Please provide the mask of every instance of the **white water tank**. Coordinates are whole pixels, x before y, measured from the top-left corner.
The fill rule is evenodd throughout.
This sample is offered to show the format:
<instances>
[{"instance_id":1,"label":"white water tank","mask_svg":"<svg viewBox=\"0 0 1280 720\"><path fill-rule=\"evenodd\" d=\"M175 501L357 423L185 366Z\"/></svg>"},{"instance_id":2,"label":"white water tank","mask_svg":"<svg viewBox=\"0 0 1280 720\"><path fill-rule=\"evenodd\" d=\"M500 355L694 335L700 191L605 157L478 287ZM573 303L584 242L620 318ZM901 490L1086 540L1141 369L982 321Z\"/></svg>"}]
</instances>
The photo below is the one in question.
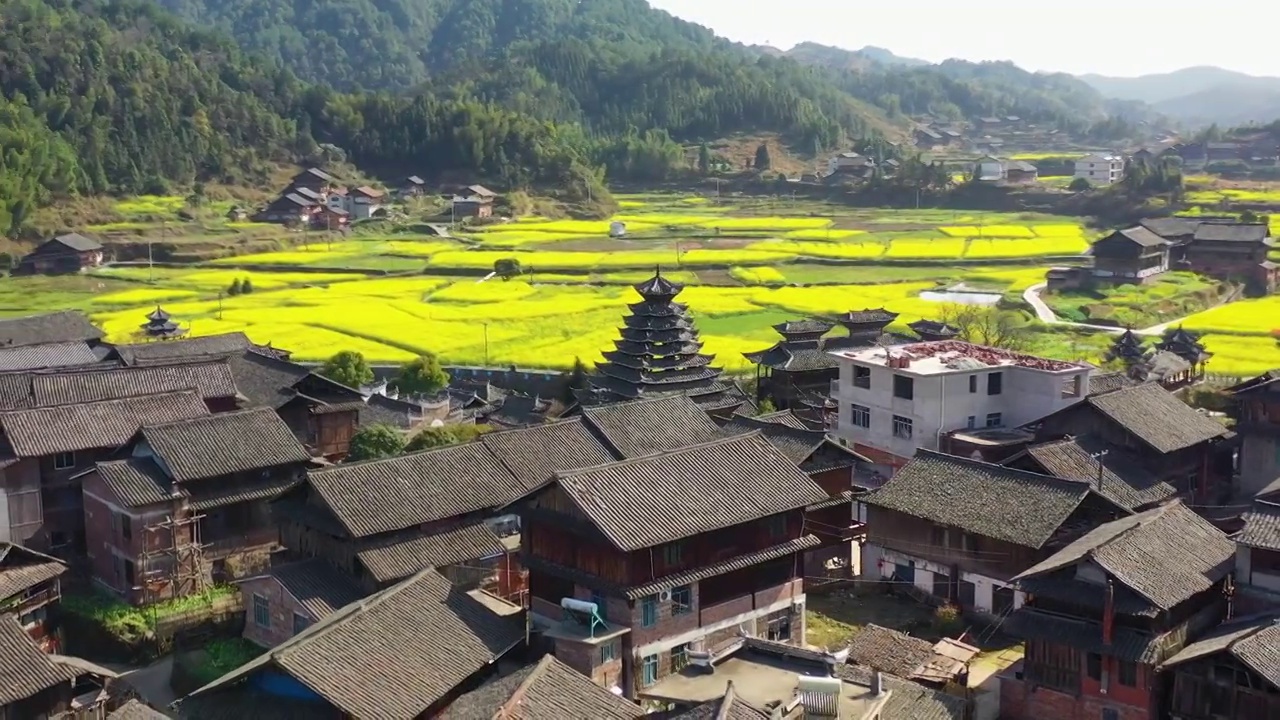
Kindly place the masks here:
<instances>
[{"instance_id":1,"label":"white water tank","mask_svg":"<svg viewBox=\"0 0 1280 720\"><path fill-rule=\"evenodd\" d=\"M626 233L626 223L615 221L610 224L610 229L609 231L610 237L617 238L623 237Z\"/></svg>"},{"instance_id":2,"label":"white water tank","mask_svg":"<svg viewBox=\"0 0 1280 720\"><path fill-rule=\"evenodd\" d=\"M561 605L563 609L586 614L594 614L598 611L598 607L596 603L569 598L562 598Z\"/></svg>"}]
</instances>

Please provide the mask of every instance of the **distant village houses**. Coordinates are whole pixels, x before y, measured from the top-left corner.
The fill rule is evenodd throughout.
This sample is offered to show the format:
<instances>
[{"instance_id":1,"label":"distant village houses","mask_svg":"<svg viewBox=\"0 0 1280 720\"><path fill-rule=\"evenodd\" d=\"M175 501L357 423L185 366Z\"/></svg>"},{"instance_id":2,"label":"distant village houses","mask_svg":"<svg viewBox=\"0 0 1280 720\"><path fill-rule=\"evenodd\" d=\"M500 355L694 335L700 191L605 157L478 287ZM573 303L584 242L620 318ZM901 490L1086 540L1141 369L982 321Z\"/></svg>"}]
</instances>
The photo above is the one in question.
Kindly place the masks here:
<instances>
[{"instance_id":1,"label":"distant village houses","mask_svg":"<svg viewBox=\"0 0 1280 720\"><path fill-rule=\"evenodd\" d=\"M102 265L105 258L104 248L99 242L76 233L69 233L56 236L40 244L19 261L16 272L23 274L61 274L76 273Z\"/></svg>"}]
</instances>

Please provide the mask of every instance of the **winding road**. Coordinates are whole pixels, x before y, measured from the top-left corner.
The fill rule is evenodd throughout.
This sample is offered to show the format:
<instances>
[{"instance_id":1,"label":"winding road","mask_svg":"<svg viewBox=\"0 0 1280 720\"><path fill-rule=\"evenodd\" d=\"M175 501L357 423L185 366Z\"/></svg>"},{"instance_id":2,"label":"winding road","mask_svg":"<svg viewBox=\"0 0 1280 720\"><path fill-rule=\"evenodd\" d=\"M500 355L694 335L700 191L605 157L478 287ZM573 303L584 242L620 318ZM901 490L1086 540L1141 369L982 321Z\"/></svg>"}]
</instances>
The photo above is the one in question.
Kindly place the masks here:
<instances>
[{"instance_id":1,"label":"winding road","mask_svg":"<svg viewBox=\"0 0 1280 720\"><path fill-rule=\"evenodd\" d=\"M1116 334L1124 333L1125 329L1121 328L1068 321L1060 319L1047 304L1041 299L1040 294L1046 287L1048 283L1039 283L1028 288L1023 294L1023 298L1033 309L1038 320L1047 324L1076 327ZM1161 336L1168 327L1181 323L1184 318L1180 318L1142 329L1134 329L1133 334L1143 336Z\"/></svg>"}]
</instances>

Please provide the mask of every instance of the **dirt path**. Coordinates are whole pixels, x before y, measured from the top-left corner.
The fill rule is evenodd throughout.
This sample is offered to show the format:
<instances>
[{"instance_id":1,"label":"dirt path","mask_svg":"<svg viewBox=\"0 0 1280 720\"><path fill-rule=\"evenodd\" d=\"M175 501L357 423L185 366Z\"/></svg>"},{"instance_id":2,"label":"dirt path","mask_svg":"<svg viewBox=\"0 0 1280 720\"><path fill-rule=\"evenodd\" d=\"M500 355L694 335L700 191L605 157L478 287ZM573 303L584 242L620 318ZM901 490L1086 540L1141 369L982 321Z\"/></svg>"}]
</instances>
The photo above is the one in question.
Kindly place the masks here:
<instances>
[{"instance_id":1,"label":"dirt path","mask_svg":"<svg viewBox=\"0 0 1280 720\"><path fill-rule=\"evenodd\" d=\"M1041 283L1030 287L1023 293L1023 298L1033 309L1038 320L1047 324L1076 327L1116 334L1124 332L1123 328L1082 323L1063 320L1056 315L1051 308L1041 299L1040 294L1046 287L1047 283ZM1143 329L1134 329L1133 334L1141 336L1161 336L1168 327L1181 323L1186 317L1175 319Z\"/></svg>"}]
</instances>

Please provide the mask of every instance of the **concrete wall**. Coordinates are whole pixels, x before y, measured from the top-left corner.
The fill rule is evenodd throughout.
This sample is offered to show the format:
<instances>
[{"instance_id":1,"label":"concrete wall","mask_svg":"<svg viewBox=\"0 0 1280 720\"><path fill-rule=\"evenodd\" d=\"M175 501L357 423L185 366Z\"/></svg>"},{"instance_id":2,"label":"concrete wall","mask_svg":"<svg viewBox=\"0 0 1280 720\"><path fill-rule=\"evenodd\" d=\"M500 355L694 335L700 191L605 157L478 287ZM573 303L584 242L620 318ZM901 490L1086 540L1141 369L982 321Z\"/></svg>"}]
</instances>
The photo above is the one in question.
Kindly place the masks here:
<instances>
[{"instance_id":1,"label":"concrete wall","mask_svg":"<svg viewBox=\"0 0 1280 720\"><path fill-rule=\"evenodd\" d=\"M887 580L893 577L896 564L914 566L914 586L921 591L933 593L934 574L951 575L952 569L948 566L916 556L885 548L877 544L868 542L862 545L862 570L864 577ZM974 584L974 603L972 607L964 607L965 611L988 615L995 615L995 592L997 588L1011 588L1010 583L979 573L960 571L959 580ZM1025 602L1025 592L1014 590L1014 609L1021 608Z\"/></svg>"}]
</instances>

